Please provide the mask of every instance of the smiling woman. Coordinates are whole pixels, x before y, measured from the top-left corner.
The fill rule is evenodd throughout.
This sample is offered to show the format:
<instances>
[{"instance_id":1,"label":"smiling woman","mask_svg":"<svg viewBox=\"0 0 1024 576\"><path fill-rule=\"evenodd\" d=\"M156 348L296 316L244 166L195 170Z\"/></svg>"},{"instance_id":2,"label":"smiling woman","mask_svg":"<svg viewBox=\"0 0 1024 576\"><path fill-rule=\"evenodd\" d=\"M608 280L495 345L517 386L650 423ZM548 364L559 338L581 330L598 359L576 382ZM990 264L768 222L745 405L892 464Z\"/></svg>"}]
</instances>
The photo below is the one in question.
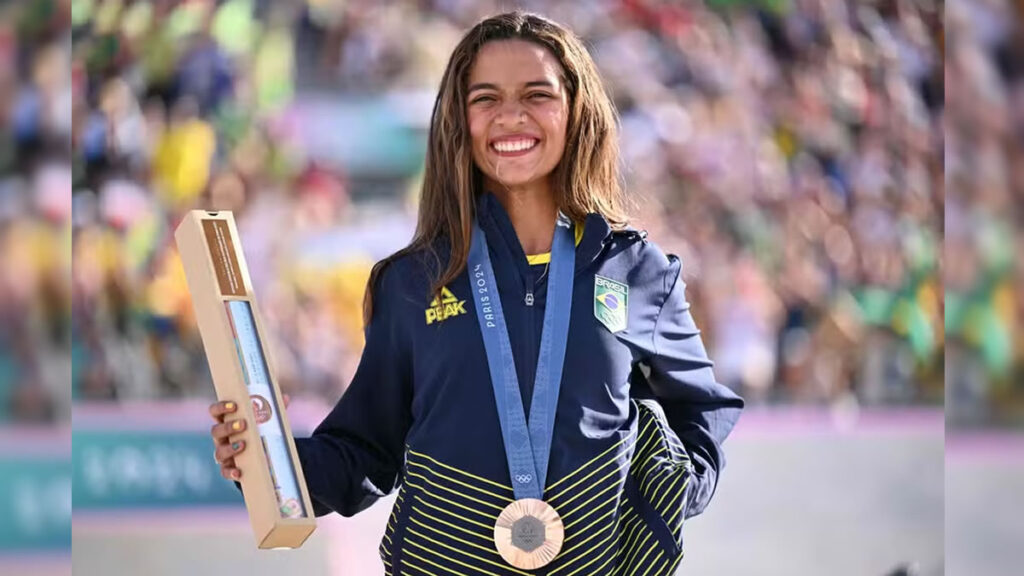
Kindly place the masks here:
<instances>
[{"instance_id":1,"label":"smiling woman","mask_svg":"<svg viewBox=\"0 0 1024 576\"><path fill-rule=\"evenodd\" d=\"M514 11L486 19L469 31L452 53L433 111L416 235L411 245L375 265L366 293L366 345L357 373L341 400L310 438L296 438L296 446L316 514L356 514L390 491L399 491L379 552L388 574L584 574L673 574L682 557L682 521L702 512L712 496L725 461L721 445L738 419L744 401L716 381L685 297L678 258L665 254L626 222L625 200L619 178L615 113L591 58L576 35L543 17ZM226 477L238 477L230 460L241 450L220 439L219 457Z\"/></svg>"},{"instance_id":2,"label":"smiling woman","mask_svg":"<svg viewBox=\"0 0 1024 576\"><path fill-rule=\"evenodd\" d=\"M485 186L509 192L516 187L512 195L555 196L548 190L527 191L525 187L549 188L551 184L547 177L561 160L569 111L562 67L550 51L533 43L519 40L491 42L482 48L471 71L468 95L468 122L473 145L473 159L483 174Z\"/></svg>"},{"instance_id":3,"label":"smiling woman","mask_svg":"<svg viewBox=\"0 0 1024 576\"><path fill-rule=\"evenodd\" d=\"M555 217L554 195L550 176L562 159L569 111L563 68L549 50L534 43L520 40L506 40L487 43L479 52L470 74L468 96L468 119L474 163L482 174L484 187L505 199L514 225L518 231L536 224L538 233L524 233L524 248L529 253L546 252L551 243L549 222ZM547 214L547 218L533 218L538 214Z\"/></svg>"},{"instance_id":4,"label":"smiling woman","mask_svg":"<svg viewBox=\"0 0 1024 576\"><path fill-rule=\"evenodd\" d=\"M375 285L381 272L395 259L423 250L446 263L431 280L431 291L436 294L461 273L468 259L472 212L482 190L498 196L528 254L547 252L553 236L548 224L556 214L556 206L574 222L582 222L589 213L600 214L614 230L623 228L629 220L618 168L619 154L615 112L593 61L580 40L572 32L541 16L513 11L488 18L471 29L453 50L433 110L417 229L411 245L374 266L369 285ZM366 319L371 317L374 291L367 290L365 306ZM438 241L449 247L440 253L435 249Z\"/></svg>"}]
</instances>

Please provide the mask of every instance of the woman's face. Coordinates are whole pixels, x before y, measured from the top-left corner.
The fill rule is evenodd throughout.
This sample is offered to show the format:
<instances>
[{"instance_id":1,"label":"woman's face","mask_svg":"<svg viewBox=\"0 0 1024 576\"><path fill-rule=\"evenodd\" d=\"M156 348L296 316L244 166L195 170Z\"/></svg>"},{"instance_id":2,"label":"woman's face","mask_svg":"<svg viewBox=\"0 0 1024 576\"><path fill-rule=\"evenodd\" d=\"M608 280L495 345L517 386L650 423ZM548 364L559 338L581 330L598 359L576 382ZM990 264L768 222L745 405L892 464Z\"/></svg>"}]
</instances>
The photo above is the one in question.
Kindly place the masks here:
<instances>
[{"instance_id":1,"label":"woman's face","mask_svg":"<svg viewBox=\"0 0 1024 576\"><path fill-rule=\"evenodd\" d=\"M486 185L492 190L496 187L521 187L545 181L560 161L565 147L566 128L569 112L567 92L563 82L563 69L553 54L538 44L521 40L503 40L486 43L480 50L470 71L467 101L467 111L474 162L484 175Z\"/></svg>"}]
</instances>

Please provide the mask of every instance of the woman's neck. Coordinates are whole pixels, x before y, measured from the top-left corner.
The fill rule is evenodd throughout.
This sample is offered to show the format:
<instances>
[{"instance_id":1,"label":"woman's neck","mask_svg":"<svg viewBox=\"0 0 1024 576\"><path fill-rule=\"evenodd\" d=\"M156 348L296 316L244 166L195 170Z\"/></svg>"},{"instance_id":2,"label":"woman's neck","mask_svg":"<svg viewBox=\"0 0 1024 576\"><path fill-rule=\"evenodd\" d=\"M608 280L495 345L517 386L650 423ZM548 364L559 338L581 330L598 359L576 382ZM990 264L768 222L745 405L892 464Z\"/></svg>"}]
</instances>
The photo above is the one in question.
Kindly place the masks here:
<instances>
[{"instance_id":1,"label":"woman's neck","mask_svg":"<svg viewBox=\"0 0 1024 576\"><path fill-rule=\"evenodd\" d=\"M548 185L534 185L518 188L509 188L495 185L492 190L508 215L525 254L530 255L550 252L554 233L554 225L557 215L557 208L553 192Z\"/></svg>"}]
</instances>

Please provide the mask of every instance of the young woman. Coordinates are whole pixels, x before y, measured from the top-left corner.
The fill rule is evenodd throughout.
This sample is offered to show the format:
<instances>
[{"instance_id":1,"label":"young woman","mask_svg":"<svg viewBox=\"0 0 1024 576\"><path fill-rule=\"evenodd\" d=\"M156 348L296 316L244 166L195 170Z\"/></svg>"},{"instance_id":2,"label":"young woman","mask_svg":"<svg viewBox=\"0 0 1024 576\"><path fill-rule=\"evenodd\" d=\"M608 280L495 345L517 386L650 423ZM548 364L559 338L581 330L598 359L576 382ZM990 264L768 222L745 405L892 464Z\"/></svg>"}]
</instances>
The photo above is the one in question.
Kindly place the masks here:
<instances>
[{"instance_id":1,"label":"young woman","mask_svg":"<svg viewBox=\"0 0 1024 576\"><path fill-rule=\"evenodd\" d=\"M721 445L739 417L744 401L714 379L712 368L688 309L679 263L627 226L618 171L615 113L593 63L579 39L559 25L536 15L514 12L485 19L468 32L452 54L433 111L418 227L411 245L376 265L368 285L366 344L358 371L344 396L311 437L295 441L316 514L354 515L398 487L399 493L379 551L388 574L672 574L682 555L682 522L708 506L724 463ZM245 447L229 424L239 416L222 403L211 405L218 460L225 478L241 478L232 458Z\"/></svg>"}]
</instances>

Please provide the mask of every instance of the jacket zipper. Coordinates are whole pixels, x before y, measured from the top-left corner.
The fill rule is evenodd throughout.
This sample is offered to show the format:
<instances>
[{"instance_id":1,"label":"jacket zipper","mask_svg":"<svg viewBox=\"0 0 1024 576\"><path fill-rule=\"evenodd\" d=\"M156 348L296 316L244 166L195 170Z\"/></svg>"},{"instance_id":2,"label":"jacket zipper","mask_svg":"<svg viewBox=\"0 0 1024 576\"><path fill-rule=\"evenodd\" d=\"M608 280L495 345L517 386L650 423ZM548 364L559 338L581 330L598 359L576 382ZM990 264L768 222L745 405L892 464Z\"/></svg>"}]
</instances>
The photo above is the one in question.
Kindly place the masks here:
<instances>
[{"instance_id":1,"label":"jacket zipper","mask_svg":"<svg viewBox=\"0 0 1024 576\"><path fill-rule=\"evenodd\" d=\"M528 384L525 391L529 393L523 395L524 413L528 419L533 390L533 386L536 370L538 350L539 345L535 336L535 304L534 287L535 283L533 271L529 269L525 275L526 285L526 294L525 299L527 322L525 333L526 345L525 349L529 362L525 364L526 373L520 376Z\"/></svg>"}]
</instances>

